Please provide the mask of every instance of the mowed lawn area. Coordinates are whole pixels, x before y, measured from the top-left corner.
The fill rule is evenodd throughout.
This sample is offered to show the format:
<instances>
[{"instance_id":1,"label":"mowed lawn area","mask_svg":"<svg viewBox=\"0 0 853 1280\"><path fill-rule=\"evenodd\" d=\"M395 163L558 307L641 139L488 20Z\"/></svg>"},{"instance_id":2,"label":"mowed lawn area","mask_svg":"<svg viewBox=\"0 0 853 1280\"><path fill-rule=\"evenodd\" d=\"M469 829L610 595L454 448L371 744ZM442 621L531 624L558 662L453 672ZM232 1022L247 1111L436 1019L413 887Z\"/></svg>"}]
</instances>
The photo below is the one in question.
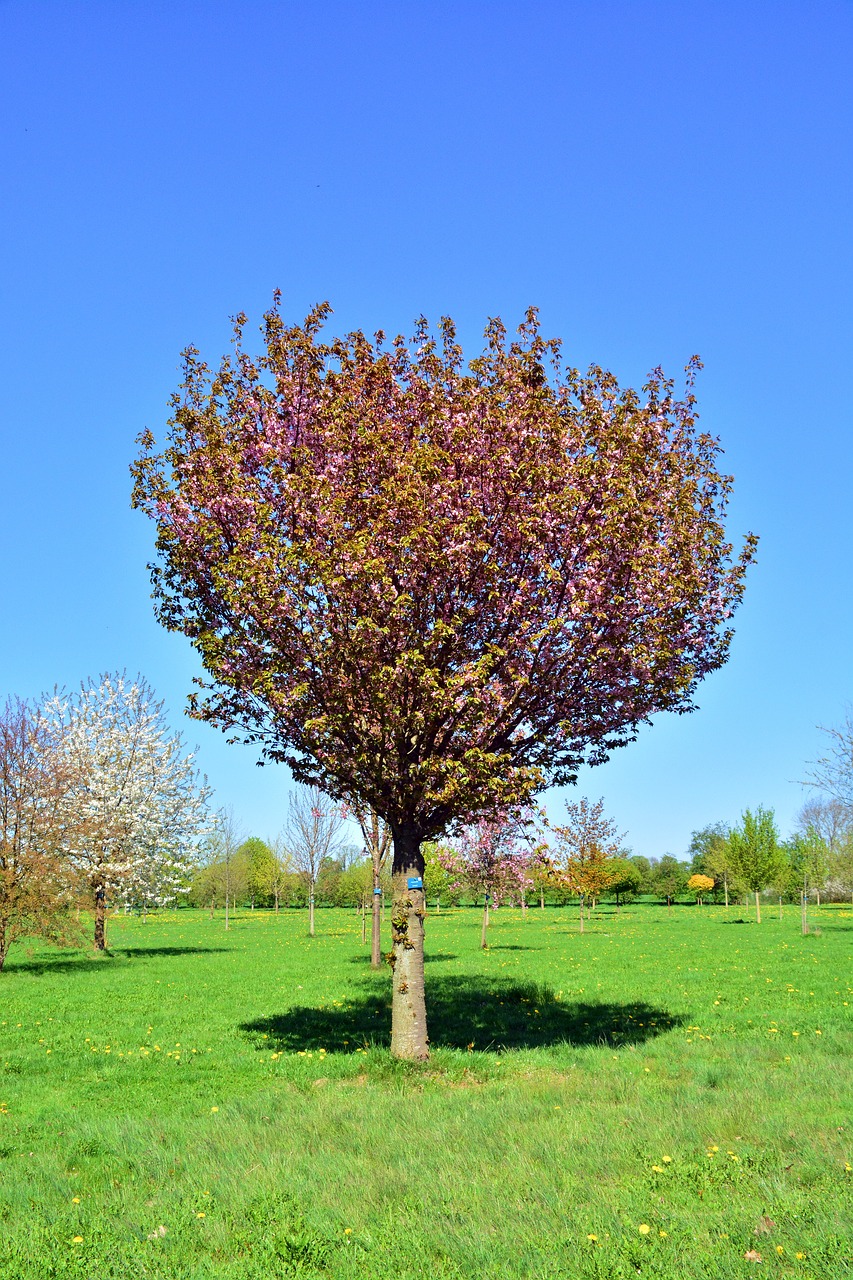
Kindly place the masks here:
<instances>
[{"instance_id":1,"label":"mowed lawn area","mask_svg":"<svg viewBox=\"0 0 853 1280\"><path fill-rule=\"evenodd\" d=\"M0 980L0 1277L26 1279L348 1277L741 1277L751 1274L829 1278L853 1274L853 1036L853 910L839 905L810 912L820 932L801 936L798 907L766 908L760 927L742 907L664 908L639 902L620 911L605 905L580 937L574 908L495 912L487 952L479 950L480 912L463 908L429 916L427 997L434 1057L424 1068L395 1063L389 1057L390 971L372 974L355 912L319 910L317 938L308 939L306 912L240 912L226 934L221 915L189 910L109 921L109 956L15 947Z\"/></svg>"}]
</instances>

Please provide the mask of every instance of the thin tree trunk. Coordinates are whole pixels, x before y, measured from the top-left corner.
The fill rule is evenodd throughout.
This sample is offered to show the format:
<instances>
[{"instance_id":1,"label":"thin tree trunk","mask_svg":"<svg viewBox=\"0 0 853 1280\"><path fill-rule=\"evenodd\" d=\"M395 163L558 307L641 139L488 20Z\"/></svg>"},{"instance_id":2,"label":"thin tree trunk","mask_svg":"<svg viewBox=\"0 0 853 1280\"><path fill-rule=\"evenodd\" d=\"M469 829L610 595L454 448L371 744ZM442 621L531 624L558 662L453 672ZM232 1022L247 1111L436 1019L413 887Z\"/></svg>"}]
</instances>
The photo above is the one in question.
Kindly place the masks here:
<instances>
[{"instance_id":1,"label":"thin tree trunk","mask_svg":"<svg viewBox=\"0 0 853 1280\"><path fill-rule=\"evenodd\" d=\"M212 920L214 916L215 904L215 895L211 899L209 917Z\"/></svg>"},{"instance_id":2,"label":"thin tree trunk","mask_svg":"<svg viewBox=\"0 0 853 1280\"><path fill-rule=\"evenodd\" d=\"M724 875L724 885L725 907L727 911L729 908L729 899L728 892L727 879Z\"/></svg>"},{"instance_id":3,"label":"thin tree trunk","mask_svg":"<svg viewBox=\"0 0 853 1280\"><path fill-rule=\"evenodd\" d=\"M229 912L229 894L226 887L225 902L225 927L226 931L230 929Z\"/></svg>"},{"instance_id":4,"label":"thin tree trunk","mask_svg":"<svg viewBox=\"0 0 853 1280\"><path fill-rule=\"evenodd\" d=\"M779 900L779 917L780 921L783 917L782 906L782 898L780 895Z\"/></svg>"},{"instance_id":5,"label":"thin tree trunk","mask_svg":"<svg viewBox=\"0 0 853 1280\"><path fill-rule=\"evenodd\" d=\"M105 908L105 891L102 885L95 888L95 913L94 946L95 951L102 951L106 949Z\"/></svg>"},{"instance_id":6,"label":"thin tree trunk","mask_svg":"<svg viewBox=\"0 0 853 1280\"><path fill-rule=\"evenodd\" d=\"M759 891L754 891L755 904L756 912L756 921L759 925L761 922L760 904L759 895Z\"/></svg>"},{"instance_id":7,"label":"thin tree trunk","mask_svg":"<svg viewBox=\"0 0 853 1280\"><path fill-rule=\"evenodd\" d=\"M802 933L804 936L808 934L807 914L807 902L805 890L801 891L801 925Z\"/></svg>"},{"instance_id":8,"label":"thin tree trunk","mask_svg":"<svg viewBox=\"0 0 853 1280\"><path fill-rule=\"evenodd\" d=\"M816 888L816 905L819 909L821 904L820 901L820 890Z\"/></svg>"},{"instance_id":9,"label":"thin tree trunk","mask_svg":"<svg viewBox=\"0 0 853 1280\"><path fill-rule=\"evenodd\" d=\"M487 940L487 932L489 921L489 898L487 893L485 898L481 932L481 948L486 950L488 945Z\"/></svg>"},{"instance_id":10,"label":"thin tree trunk","mask_svg":"<svg viewBox=\"0 0 853 1280\"><path fill-rule=\"evenodd\" d=\"M582 894L579 898L579 903L580 933L583 934L584 930L584 898Z\"/></svg>"},{"instance_id":11,"label":"thin tree trunk","mask_svg":"<svg viewBox=\"0 0 853 1280\"><path fill-rule=\"evenodd\" d=\"M274 897L275 913L278 914L279 912L279 898L280 896L278 888L274 892Z\"/></svg>"},{"instance_id":12,"label":"thin tree trunk","mask_svg":"<svg viewBox=\"0 0 853 1280\"><path fill-rule=\"evenodd\" d=\"M378 867L374 865L373 876L371 947L371 966L375 969L381 968L381 927L382 893L379 883L380 872Z\"/></svg>"},{"instance_id":13,"label":"thin tree trunk","mask_svg":"<svg viewBox=\"0 0 853 1280\"><path fill-rule=\"evenodd\" d=\"M545 910L544 895L544 889L540 887L540 895L539 893L540 901L540 910Z\"/></svg>"},{"instance_id":14,"label":"thin tree trunk","mask_svg":"<svg viewBox=\"0 0 853 1280\"><path fill-rule=\"evenodd\" d=\"M393 828L393 905L391 921L392 935L392 1021L391 1054L398 1058L425 1062L429 1056L424 983L424 929L425 901L423 887L424 862L419 834L415 828L406 825Z\"/></svg>"},{"instance_id":15,"label":"thin tree trunk","mask_svg":"<svg viewBox=\"0 0 853 1280\"><path fill-rule=\"evenodd\" d=\"M313 882L309 887L309 936L315 937L315 916L314 889Z\"/></svg>"},{"instance_id":16,"label":"thin tree trunk","mask_svg":"<svg viewBox=\"0 0 853 1280\"><path fill-rule=\"evenodd\" d=\"M440 914L440 897L436 897L436 914Z\"/></svg>"},{"instance_id":17,"label":"thin tree trunk","mask_svg":"<svg viewBox=\"0 0 853 1280\"><path fill-rule=\"evenodd\" d=\"M8 948L7 939L7 921L5 917L0 920L0 972L2 972Z\"/></svg>"},{"instance_id":18,"label":"thin tree trunk","mask_svg":"<svg viewBox=\"0 0 853 1280\"><path fill-rule=\"evenodd\" d=\"M361 942L363 946L366 942L366 903L363 895L361 903Z\"/></svg>"}]
</instances>

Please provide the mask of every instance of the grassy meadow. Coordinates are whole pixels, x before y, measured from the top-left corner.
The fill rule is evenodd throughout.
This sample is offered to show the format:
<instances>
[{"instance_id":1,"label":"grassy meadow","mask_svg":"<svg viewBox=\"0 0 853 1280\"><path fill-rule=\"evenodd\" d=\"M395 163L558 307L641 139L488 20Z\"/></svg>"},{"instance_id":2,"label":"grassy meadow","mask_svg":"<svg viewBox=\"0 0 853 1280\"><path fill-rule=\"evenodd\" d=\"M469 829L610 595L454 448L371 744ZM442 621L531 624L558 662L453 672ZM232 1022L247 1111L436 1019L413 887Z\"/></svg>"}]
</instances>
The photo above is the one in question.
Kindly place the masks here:
<instances>
[{"instance_id":1,"label":"grassy meadow","mask_svg":"<svg viewBox=\"0 0 853 1280\"><path fill-rule=\"evenodd\" d=\"M820 932L801 936L798 908L766 909L761 927L741 907L664 908L642 903L600 910L580 937L574 909L496 911L487 952L479 950L479 912L463 908L429 915L427 992L433 1055L426 1067L395 1063L389 1057L390 973L372 974L355 912L319 910L317 938L307 938L305 912L240 912L226 934L222 917L185 909L150 919L110 919L107 955L16 947L0 980L0 1276L16 1280L160 1277L170 1280L259 1280L282 1276L372 1278L737 1277L754 1274L820 1278L853 1275L853 1127L851 1045L853 911L840 905L811 912Z\"/></svg>"}]
</instances>

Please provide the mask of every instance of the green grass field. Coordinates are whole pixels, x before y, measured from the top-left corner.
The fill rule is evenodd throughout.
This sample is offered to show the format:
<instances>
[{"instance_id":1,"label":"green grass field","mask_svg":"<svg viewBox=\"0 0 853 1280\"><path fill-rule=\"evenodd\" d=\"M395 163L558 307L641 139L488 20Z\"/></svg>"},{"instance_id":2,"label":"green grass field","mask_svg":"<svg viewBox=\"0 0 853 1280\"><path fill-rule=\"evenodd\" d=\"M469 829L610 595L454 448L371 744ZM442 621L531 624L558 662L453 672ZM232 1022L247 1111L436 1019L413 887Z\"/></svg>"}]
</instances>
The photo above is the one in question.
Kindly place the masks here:
<instances>
[{"instance_id":1,"label":"green grass field","mask_svg":"<svg viewBox=\"0 0 853 1280\"><path fill-rule=\"evenodd\" d=\"M320 911L317 938L308 940L303 912L241 912L230 932L202 912L183 910L148 921L111 920L108 956L15 948L0 979L0 1275L6 1280L135 1278L424 1277L739 1277L756 1274L825 1278L853 1275L853 1139L851 1043L853 911L830 906L812 914L821 932L801 937L797 908L755 926L741 908L660 908L637 903L619 913L606 906L579 937L574 910L497 911L487 953L479 950L479 912L460 909L429 917L427 989L434 1057L424 1068L396 1063L389 1057L389 973L371 973L355 913Z\"/></svg>"}]
</instances>

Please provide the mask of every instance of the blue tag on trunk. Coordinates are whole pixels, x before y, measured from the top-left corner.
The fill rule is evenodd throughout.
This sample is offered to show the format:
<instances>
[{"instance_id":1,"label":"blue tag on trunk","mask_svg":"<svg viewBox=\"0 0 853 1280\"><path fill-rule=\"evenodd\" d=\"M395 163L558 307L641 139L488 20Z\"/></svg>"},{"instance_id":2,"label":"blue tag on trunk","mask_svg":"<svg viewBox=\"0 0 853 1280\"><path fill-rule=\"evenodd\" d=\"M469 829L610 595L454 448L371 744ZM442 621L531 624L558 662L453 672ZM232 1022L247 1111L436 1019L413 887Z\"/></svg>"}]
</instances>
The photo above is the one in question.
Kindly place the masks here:
<instances>
[{"instance_id":1,"label":"blue tag on trunk","mask_svg":"<svg viewBox=\"0 0 853 1280\"><path fill-rule=\"evenodd\" d=\"M423 882L421 877L414 876L412 877L408 877L407 886L410 889L423 889Z\"/></svg>"}]
</instances>

